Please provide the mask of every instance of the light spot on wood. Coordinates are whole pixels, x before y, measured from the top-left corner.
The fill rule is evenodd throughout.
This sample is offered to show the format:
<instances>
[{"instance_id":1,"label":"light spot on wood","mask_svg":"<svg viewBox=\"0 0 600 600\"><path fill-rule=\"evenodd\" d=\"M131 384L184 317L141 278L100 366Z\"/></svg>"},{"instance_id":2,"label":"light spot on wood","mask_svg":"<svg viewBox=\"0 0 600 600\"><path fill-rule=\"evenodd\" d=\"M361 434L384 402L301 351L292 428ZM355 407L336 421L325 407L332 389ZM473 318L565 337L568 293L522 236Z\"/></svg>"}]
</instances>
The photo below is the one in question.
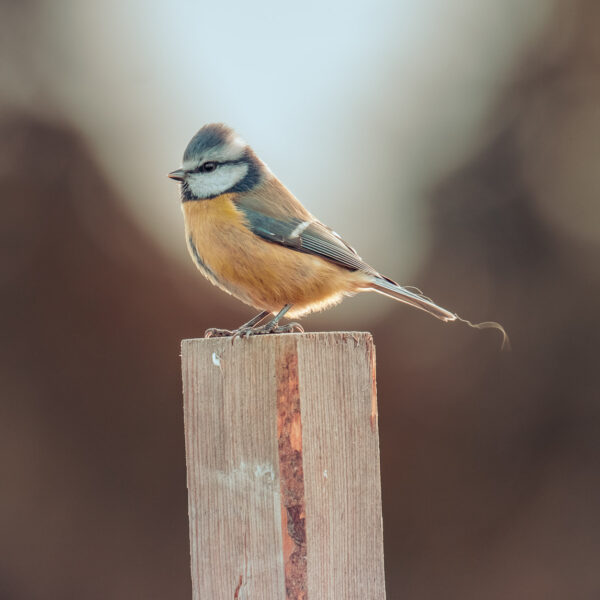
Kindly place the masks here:
<instances>
[{"instance_id":1,"label":"light spot on wood","mask_svg":"<svg viewBox=\"0 0 600 600\"><path fill-rule=\"evenodd\" d=\"M372 339L367 342L368 353L371 365L371 411L370 420L371 430L374 434L377 432L378 422L377 387L376 380L376 363L375 348Z\"/></svg>"},{"instance_id":2,"label":"light spot on wood","mask_svg":"<svg viewBox=\"0 0 600 600\"><path fill-rule=\"evenodd\" d=\"M267 476L273 482L275 476L274 474L272 465L266 464L256 464L254 471L255 477L258 479Z\"/></svg>"}]
</instances>

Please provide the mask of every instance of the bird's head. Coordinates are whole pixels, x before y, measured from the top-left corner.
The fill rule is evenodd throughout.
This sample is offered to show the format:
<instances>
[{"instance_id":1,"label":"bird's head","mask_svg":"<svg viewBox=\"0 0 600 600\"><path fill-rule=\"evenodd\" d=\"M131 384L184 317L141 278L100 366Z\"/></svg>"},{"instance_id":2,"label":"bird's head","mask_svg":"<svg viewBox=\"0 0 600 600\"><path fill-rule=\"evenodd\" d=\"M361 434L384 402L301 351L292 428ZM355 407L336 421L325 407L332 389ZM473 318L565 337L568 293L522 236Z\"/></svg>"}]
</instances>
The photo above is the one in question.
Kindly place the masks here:
<instances>
[{"instance_id":1,"label":"bird's head","mask_svg":"<svg viewBox=\"0 0 600 600\"><path fill-rule=\"evenodd\" d=\"M209 124L201 128L190 141L183 155L182 167L168 174L169 178L182 183L182 201L204 200L216 197L224 193L237 193L251 190L258 184L266 171L266 167L243 140L230 128L223 124Z\"/></svg>"}]
</instances>

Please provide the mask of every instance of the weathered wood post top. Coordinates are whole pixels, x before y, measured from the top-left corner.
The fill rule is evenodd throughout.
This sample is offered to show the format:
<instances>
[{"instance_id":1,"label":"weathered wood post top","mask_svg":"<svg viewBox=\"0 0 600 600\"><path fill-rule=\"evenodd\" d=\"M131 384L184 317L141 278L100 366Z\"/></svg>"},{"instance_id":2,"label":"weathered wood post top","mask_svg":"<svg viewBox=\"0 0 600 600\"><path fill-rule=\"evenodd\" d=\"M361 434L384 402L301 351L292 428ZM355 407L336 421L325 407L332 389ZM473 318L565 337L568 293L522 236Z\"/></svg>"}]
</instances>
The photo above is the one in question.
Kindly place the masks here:
<instances>
[{"instance_id":1,"label":"weathered wood post top","mask_svg":"<svg viewBox=\"0 0 600 600\"><path fill-rule=\"evenodd\" d=\"M183 340L182 357L192 576L194 599L282 600L287 599L332 600L384 600L383 542L375 370L375 350L370 333L339 332L256 336L245 339L217 338Z\"/></svg>"}]
</instances>

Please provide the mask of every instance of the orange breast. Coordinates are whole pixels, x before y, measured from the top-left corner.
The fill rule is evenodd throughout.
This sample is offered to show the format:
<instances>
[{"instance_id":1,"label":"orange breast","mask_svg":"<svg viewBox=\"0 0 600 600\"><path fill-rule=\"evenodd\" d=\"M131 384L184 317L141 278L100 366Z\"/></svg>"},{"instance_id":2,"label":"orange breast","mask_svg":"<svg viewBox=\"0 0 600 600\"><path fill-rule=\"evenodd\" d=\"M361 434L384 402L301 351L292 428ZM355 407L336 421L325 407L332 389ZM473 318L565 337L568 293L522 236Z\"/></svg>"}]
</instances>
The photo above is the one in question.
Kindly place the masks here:
<instances>
[{"instance_id":1,"label":"orange breast","mask_svg":"<svg viewBox=\"0 0 600 600\"><path fill-rule=\"evenodd\" d=\"M297 251L262 239L248 229L243 214L234 206L231 193L208 200L187 202L182 204L185 219L188 248L196 265L213 283L242 301L259 309L277 312L286 304L294 305L288 314L293 317L326 307L340 301L345 294L350 294L365 287L367 276L361 273L347 270L321 258Z\"/></svg>"}]
</instances>

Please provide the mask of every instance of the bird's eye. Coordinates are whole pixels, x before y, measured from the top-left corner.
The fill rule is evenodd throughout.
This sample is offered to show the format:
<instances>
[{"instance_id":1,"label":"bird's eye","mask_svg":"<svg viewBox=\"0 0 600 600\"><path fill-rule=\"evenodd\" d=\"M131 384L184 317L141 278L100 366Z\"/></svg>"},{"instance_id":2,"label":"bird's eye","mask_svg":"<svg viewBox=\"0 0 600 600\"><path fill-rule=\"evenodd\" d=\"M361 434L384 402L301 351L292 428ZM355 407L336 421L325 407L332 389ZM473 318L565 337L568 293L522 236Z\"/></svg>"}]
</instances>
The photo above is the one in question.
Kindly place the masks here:
<instances>
[{"instance_id":1,"label":"bird's eye","mask_svg":"<svg viewBox=\"0 0 600 600\"><path fill-rule=\"evenodd\" d=\"M208 161L199 166L199 170L200 172L205 173L209 173L213 171L217 168L217 162L213 161Z\"/></svg>"}]
</instances>

